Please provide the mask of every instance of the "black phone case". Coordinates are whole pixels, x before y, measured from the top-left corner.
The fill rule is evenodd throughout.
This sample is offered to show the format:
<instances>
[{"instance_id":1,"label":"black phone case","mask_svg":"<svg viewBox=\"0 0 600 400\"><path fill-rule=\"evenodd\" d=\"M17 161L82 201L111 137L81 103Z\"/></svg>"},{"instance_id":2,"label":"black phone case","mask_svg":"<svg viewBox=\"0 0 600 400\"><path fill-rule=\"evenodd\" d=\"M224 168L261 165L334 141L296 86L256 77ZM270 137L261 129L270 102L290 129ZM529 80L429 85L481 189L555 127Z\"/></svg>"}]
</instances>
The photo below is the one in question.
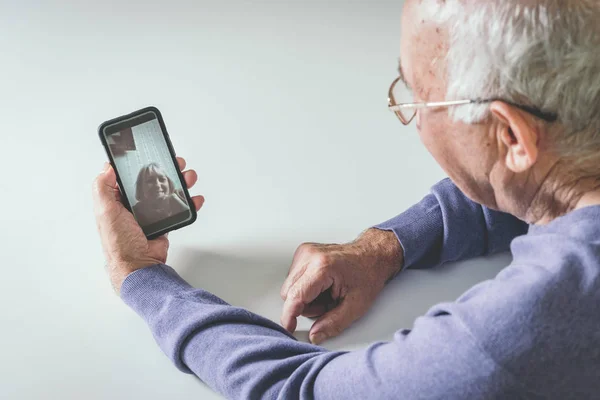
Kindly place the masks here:
<instances>
[{"instance_id":1,"label":"black phone case","mask_svg":"<svg viewBox=\"0 0 600 400\"><path fill-rule=\"evenodd\" d=\"M193 202L189 193L183 176L178 165L175 152L161 114L157 108L153 106L149 106L126 115L121 116L104 122L98 127L98 134L103 145L106 153L112 166L115 171L117 180L121 194L121 198L122 202L131 213L132 209L124 192L122 183L115 164L114 160L110 151L105 137L103 131L108 125L112 125L119 122L130 119L151 111L156 114L173 162L179 178L188 203L190 207L191 217L189 220L172 226L146 236L149 240L162 236L168 232L173 231L192 224L197 220L197 213Z\"/></svg>"}]
</instances>

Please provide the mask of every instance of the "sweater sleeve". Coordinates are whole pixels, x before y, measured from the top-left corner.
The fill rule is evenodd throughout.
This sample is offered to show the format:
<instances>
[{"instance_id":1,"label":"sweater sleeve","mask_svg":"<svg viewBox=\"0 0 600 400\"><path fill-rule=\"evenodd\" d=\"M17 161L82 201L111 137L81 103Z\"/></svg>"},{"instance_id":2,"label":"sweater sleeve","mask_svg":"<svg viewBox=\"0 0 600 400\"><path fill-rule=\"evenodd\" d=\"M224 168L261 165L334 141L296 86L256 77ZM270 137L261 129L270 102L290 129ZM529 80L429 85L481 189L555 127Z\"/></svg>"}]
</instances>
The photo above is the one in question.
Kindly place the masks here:
<instances>
[{"instance_id":1,"label":"sweater sleeve","mask_svg":"<svg viewBox=\"0 0 600 400\"><path fill-rule=\"evenodd\" d=\"M120 295L148 324L159 346L181 371L195 374L210 387L231 399L288 399L449 398L517 398L506 391L516 387L512 377L504 373L477 344L463 323L450 312L438 310L417 319L412 330L398 331L391 342L374 344L364 350L350 352L332 351L296 340L277 324L243 309L231 306L208 292L193 288L177 275L175 271L166 265L156 265L134 272L125 279Z\"/></svg>"},{"instance_id":2,"label":"sweater sleeve","mask_svg":"<svg viewBox=\"0 0 600 400\"><path fill-rule=\"evenodd\" d=\"M435 185L429 194L418 203L401 214L373 228L384 230L393 231L397 237L404 251L404 268L427 268L447 262L463 260L508 250L512 239L528 232L528 224L509 214L489 209L470 200L458 189L450 179L444 179Z\"/></svg>"}]
</instances>

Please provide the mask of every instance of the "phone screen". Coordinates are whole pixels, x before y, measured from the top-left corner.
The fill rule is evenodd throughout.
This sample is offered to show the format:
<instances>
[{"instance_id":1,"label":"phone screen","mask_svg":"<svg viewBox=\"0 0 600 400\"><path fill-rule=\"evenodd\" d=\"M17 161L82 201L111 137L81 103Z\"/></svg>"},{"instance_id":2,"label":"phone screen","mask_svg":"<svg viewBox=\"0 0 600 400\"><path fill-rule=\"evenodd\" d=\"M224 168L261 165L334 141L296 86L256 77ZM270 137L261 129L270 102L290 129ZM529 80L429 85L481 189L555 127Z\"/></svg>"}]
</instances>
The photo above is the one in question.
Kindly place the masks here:
<instances>
[{"instance_id":1,"label":"phone screen","mask_svg":"<svg viewBox=\"0 0 600 400\"><path fill-rule=\"evenodd\" d=\"M168 137L161 127L157 114L152 111L148 111L104 126L101 133L105 139L105 144L112 158L123 194L127 198L131 211L146 235L150 236L158 232L162 232L191 220L193 216L189 202L189 196L184 188L172 153L167 142Z\"/></svg>"}]
</instances>

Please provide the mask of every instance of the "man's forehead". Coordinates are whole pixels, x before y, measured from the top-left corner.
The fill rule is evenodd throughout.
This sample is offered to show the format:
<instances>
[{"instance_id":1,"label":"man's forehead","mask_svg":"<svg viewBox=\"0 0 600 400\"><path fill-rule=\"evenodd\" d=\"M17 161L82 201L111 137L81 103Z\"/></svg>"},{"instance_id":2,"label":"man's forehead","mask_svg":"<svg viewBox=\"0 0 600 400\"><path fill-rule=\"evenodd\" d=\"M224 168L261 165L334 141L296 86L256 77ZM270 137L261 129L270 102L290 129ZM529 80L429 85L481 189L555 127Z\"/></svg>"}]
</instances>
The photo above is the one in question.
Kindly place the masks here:
<instances>
[{"instance_id":1,"label":"man's forehead","mask_svg":"<svg viewBox=\"0 0 600 400\"><path fill-rule=\"evenodd\" d=\"M431 19L426 19L425 14L410 12L402 17L402 42L398 64L398 73L402 80L415 90L423 89L433 86L444 85L445 77L445 59L448 49L448 33L447 29ZM437 4L437 0L408 0L418 7L423 3L433 2Z\"/></svg>"}]
</instances>

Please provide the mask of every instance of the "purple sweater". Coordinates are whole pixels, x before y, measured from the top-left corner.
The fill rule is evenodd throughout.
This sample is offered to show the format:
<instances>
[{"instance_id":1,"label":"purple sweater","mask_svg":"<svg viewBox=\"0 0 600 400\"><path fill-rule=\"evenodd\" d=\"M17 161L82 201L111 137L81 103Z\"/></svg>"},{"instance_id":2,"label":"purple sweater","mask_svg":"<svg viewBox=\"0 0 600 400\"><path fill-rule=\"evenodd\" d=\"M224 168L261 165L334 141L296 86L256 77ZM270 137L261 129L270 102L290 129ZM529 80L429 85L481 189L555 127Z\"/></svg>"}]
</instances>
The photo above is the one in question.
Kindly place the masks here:
<instances>
[{"instance_id":1,"label":"purple sweater","mask_svg":"<svg viewBox=\"0 0 600 400\"><path fill-rule=\"evenodd\" d=\"M543 226L528 226L514 217L487 209L470 201L447 179L433 187L432 193L406 212L377 227L395 232L405 251L406 267L427 267L442 263L511 249L514 261L494 278L474 286L455 301L436 305L416 320L412 329L399 330L392 341L375 343L363 350L349 352L333 351L297 341L276 323L237 307L233 307L206 291L193 288L166 265L156 265L131 273L123 283L121 296L148 324L158 344L181 371L193 373L215 390L229 398L332 399L518 399L522 398L573 399L600 398L600 205L574 211Z\"/></svg>"}]
</instances>

